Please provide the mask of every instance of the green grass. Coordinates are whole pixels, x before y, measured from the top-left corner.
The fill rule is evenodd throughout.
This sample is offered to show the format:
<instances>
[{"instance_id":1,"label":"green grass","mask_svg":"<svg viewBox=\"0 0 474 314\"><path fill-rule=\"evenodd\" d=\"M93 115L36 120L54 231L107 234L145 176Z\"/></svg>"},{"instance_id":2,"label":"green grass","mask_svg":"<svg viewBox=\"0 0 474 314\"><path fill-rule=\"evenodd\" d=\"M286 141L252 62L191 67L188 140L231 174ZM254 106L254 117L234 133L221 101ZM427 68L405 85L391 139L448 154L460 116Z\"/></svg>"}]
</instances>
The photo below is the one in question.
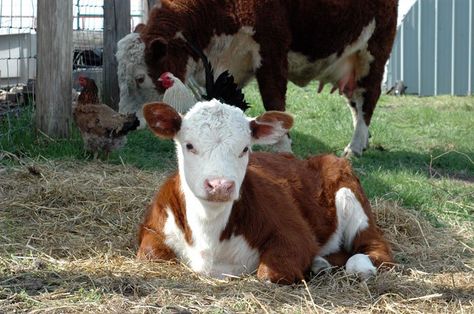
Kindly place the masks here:
<instances>
[{"instance_id":1,"label":"green grass","mask_svg":"<svg viewBox=\"0 0 474 314\"><path fill-rule=\"evenodd\" d=\"M371 127L371 146L361 158L353 159L353 164L369 197L373 199L379 198L398 201L405 207L424 212L435 225L443 224L444 219L474 220L474 97L422 97L406 96L402 97L382 96L373 117ZM351 114L342 97L324 92L318 95L314 85L302 89L290 84L287 96L287 110L295 116L295 124L292 134L294 152L301 157L328 152L340 155L352 136ZM86 159L78 132L74 131L70 140L52 140L41 134L36 134L27 126L31 125L31 113L26 113L20 118L1 125L0 149L21 156L35 157L40 156L47 159ZM130 164L139 168L165 171L175 167L174 146L171 141L159 141L147 129L130 134L126 147L110 156L109 162ZM254 116L264 111L255 83L246 88L246 99L253 105L247 114ZM4 158L3 163L9 163Z\"/></svg>"}]
</instances>

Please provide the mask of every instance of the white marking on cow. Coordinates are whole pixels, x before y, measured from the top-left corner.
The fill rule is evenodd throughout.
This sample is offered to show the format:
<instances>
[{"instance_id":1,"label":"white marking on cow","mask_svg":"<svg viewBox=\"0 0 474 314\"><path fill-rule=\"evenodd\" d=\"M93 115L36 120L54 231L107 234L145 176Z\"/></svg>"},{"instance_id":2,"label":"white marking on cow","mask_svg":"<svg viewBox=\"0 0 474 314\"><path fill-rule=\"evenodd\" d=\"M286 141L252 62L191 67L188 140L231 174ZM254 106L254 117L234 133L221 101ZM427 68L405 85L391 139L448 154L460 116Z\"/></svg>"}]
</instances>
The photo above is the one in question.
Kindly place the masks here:
<instances>
[{"instance_id":1,"label":"white marking on cow","mask_svg":"<svg viewBox=\"0 0 474 314\"><path fill-rule=\"evenodd\" d=\"M131 33L120 40L117 44L117 50L116 57L118 62L117 73L120 90L119 112L124 113L136 113L140 123L139 128L146 128L146 122L143 116L142 105L152 101L160 101L163 95L159 95L151 78L148 74L146 64L144 58L144 54L145 46L138 33Z\"/></svg>"},{"instance_id":2,"label":"white marking on cow","mask_svg":"<svg viewBox=\"0 0 474 314\"><path fill-rule=\"evenodd\" d=\"M362 278L367 279L367 278L376 274L376 268L366 254L356 254L349 258L346 264L346 272L350 274L359 274Z\"/></svg>"},{"instance_id":3,"label":"white marking on cow","mask_svg":"<svg viewBox=\"0 0 474 314\"><path fill-rule=\"evenodd\" d=\"M360 203L353 192L348 188L343 187L336 192L335 197L335 201L337 216L337 229L326 243L321 249L319 256L325 256L339 251L342 245L346 251L350 252L352 248L352 242L357 233L367 228L368 226L368 218L363 209Z\"/></svg>"},{"instance_id":4,"label":"white marking on cow","mask_svg":"<svg viewBox=\"0 0 474 314\"><path fill-rule=\"evenodd\" d=\"M343 53L339 55L335 53L326 58L310 62L306 56L300 53L292 51L288 52L288 79L299 86L305 86L311 81L316 79L324 83L331 83L335 85L347 73L348 59L354 56L358 63L353 66L356 72L355 80L359 80L368 74L370 69L370 63L375 59L368 50L368 42L375 30L376 23L374 19L364 28L356 41L346 47Z\"/></svg>"},{"instance_id":5,"label":"white marking on cow","mask_svg":"<svg viewBox=\"0 0 474 314\"><path fill-rule=\"evenodd\" d=\"M186 40L184 36L182 31L178 31L177 33L176 31L176 35L175 33L174 39L181 39L186 42Z\"/></svg>"},{"instance_id":6,"label":"white marking on cow","mask_svg":"<svg viewBox=\"0 0 474 314\"><path fill-rule=\"evenodd\" d=\"M244 26L236 33L232 35L214 35L210 40L209 46L205 48L204 51L214 70L215 79L223 72L227 70L234 76L235 81L239 87L243 87L254 76L255 71L261 66L260 46L253 38L254 32L253 28L249 26ZM189 57L187 64L186 83L191 76L195 79L200 86L205 86L205 77L204 69L201 62L197 63Z\"/></svg>"},{"instance_id":7,"label":"white marking on cow","mask_svg":"<svg viewBox=\"0 0 474 314\"><path fill-rule=\"evenodd\" d=\"M355 155L360 156L365 148L368 146L369 134L368 127L364 119L363 104L364 100L362 96L365 90L363 89L357 89L354 93L351 101L355 103L356 109L349 104L350 109L352 114L354 131L351 141L345 149L344 154L348 156Z\"/></svg>"},{"instance_id":8,"label":"white marking on cow","mask_svg":"<svg viewBox=\"0 0 474 314\"><path fill-rule=\"evenodd\" d=\"M246 146L250 146L252 140L248 121L242 111L235 107L222 106L216 99L209 102L197 103L182 120L181 128L175 138L177 149L178 161L182 183L186 183L190 187L190 192L201 200L205 200L207 196L204 183L206 179L223 178L236 183L230 202L238 198L241 184L245 175L245 170L248 163L248 154L239 157ZM192 144L197 153L192 155L186 148L186 144Z\"/></svg>"},{"instance_id":9,"label":"white marking on cow","mask_svg":"<svg viewBox=\"0 0 474 314\"><path fill-rule=\"evenodd\" d=\"M176 254L181 259L196 272L217 278L223 278L227 275L236 275L249 274L256 270L259 260L259 255L257 250L251 248L247 243L243 236L232 236L229 240L219 241L220 234L225 227L227 222L230 210L221 212L210 219L202 219L199 213L203 209L195 211L197 208L192 205L203 206L198 203L194 202L194 204L187 204L187 213L186 218L192 232L192 245L189 245L185 240L184 234L176 223L175 218L170 209L167 209L168 217L165 224L164 231L166 238L165 242Z\"/></svg>"}]
</instances>

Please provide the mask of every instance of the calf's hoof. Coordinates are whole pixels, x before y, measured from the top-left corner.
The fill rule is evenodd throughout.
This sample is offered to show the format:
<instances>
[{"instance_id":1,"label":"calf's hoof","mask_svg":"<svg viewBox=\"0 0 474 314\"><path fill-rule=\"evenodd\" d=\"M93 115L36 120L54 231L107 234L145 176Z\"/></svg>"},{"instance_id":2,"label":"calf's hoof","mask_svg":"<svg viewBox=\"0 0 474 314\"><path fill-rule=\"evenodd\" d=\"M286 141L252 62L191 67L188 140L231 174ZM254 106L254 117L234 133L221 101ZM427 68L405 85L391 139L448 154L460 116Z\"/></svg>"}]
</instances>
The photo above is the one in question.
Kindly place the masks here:
<instances>
[{"instance_id":1,"label":"calf's hoof","mask_svg":"<svg viewBox=\"0 0 474 314\"><path fill-rule=\"evenodd\" d=\"M376 275L377 270L370 259L367 254L356 254L349 258L346 264L346 272L349 274L356 274L360 276L364 280Z\"/></svg>"},{"instance_id":2,"label":"calf's hoof","mask_svg":"<svg viewBox=\"0 0 474 314\"><path fill-rule=\"evenodd\" d=\"M272 269L265 265L261 264L258 269L257 274L257 278L262 281L266 282L270 281L272 283L283 284L287 285L300 282L304 279L302 272L295 271L289 272L284 272Z\"/></svg>"}]
</instances>

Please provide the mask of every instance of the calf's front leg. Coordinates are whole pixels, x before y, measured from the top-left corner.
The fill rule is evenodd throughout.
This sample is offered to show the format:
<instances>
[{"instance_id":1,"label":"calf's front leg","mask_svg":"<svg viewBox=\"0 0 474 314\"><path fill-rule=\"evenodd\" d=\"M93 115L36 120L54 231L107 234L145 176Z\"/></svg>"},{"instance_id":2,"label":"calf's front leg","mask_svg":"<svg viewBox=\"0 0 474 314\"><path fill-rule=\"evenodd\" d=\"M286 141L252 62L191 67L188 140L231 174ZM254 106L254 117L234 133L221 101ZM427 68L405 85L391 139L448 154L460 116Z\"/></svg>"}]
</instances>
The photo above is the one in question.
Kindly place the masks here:
<instances>
[{"instance_id":1,"label":"calf's front leg","mask_svg":"<svg viewBox=\"0 0 474 314\"><path fill-rule=\"evenodd\" d=\"M164 242L164 237L158 232L146 226L141 226L140 230L139 239L139 248L137 254L137 259L146 260L172 260L176 258L175 254Z\"/></svg>"},{"instance_id":2,"label":"calf's front leg","mask_svg":"<svg viewBox=\"0 0 474 314\"><path fill-rule=\"evenodd\" d=\"M260 255L260 262L257 271L257 277L263 281L269 281L273 283L288 284L299 282L305 278L305 274L309 271L317 251L317 245L315 240L310 236L310 232L302 229L300 233L295 233L295 239L275 239L268 241L266 250Z\"/></svg>"},{"instance_id":3,"label":"calf's front leg","mask_svg":"<svg viewBox=\"0 0 474 314\"><path fill-rule=\"evenodd\" d=\"M394 264L390 248L387 242L383 237L379 229L375 226L370 226L370 227L358 233L353 242L353 254L348 260L346 264L346 271L349 273L357 273L365 278L375 274L377 268L381 267L386 268L391 268Z\"/></svg>"}]
</instances>

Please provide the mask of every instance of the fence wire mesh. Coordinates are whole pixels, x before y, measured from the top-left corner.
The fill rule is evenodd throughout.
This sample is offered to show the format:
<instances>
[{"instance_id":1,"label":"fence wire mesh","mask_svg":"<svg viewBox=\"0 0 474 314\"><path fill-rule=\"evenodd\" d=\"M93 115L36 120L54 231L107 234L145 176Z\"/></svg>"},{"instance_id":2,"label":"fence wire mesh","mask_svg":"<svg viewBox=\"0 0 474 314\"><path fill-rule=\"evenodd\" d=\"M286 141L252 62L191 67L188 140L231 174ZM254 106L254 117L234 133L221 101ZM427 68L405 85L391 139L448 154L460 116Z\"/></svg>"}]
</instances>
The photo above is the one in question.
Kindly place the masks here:
<instances>
[{"instance_id":1,"label":"fence wire mesh","mask_svg":"<svg viewBox=\"0 0 474 314\"><path fill-rule=\"evenodd\" d=\"M25 108L31 107L34 97L34 91L36 71L36 7L33 1L19 0L0 0L0 128L0 141L4 141L3 137L11 138L13 132L22 132L28 125L18 128L13 127L14 122Z\"/></svg>"},{"instance_id":2,"label":"fence wire mesh","mask_svg":"<svg viewBox=\"0 0 474 314\"><path fill-rule=\"evenodd\" d=\"M0 150L4 150L4 146L20 140L23 132L31 132L33 126L36 73L36 50L37 0L0 0ZM100 92L102 84L103 47L104 29L104 0L68 0L73 2L73 78L73 97L77 97L80 87L77 82L78 75L84 74L95 80ZM132 29L143 20L145 0L130 0L131 14L130 29Z\"/></svg>"}]
</instances>

